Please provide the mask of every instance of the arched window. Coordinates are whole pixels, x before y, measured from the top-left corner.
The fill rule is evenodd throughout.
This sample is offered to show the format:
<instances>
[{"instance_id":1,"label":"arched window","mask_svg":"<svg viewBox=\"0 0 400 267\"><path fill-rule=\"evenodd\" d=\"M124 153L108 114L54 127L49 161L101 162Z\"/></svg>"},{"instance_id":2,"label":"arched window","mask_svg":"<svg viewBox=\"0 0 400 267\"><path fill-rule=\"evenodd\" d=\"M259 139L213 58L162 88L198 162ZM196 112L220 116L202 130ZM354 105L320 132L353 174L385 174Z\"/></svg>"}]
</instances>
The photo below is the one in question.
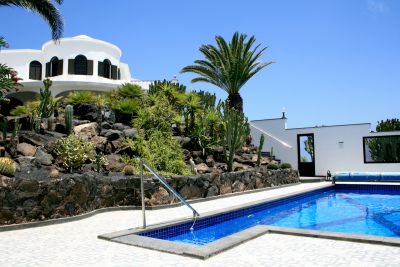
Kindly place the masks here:
<instances>
[{"instance_id":1,"label":"arched window","mask_svg":"<svg viewBox=\"0 0 400 267\"><path fill-rule=\"evenodd\" d=\"M29 79L34 80L42 80L42 64L40 62L36 61L32 61L29 66Z\"/></svg>"},{"instance_id":2,"label":"arched window","mask_svg":"<svg viewBox=\"0 0 400 267\"><path fill-rule=\"evenodd\" d=\"M58 61L59 61L57 57L53 57L50 61L50 74L51 78L53 76L57 76L58 74L58 65L59 65Z\"/></svg>"},{"instance_id":3,"label":"arched window","mask_svg":"<svg viewBox=\"0 0 400 267\"><path fill-rule=\"evenodd\" d=\"M110 60L106 59L103 61L104 67L104 73L103 77L108 78L110 79L111 77L111 64Z\"/></svg>"},{"instance_id":4,"label":"arched window","mask_svg":"<svg viewBox=\"0 0 400 267\"><path fill-rule=\"evenodd\" d=\"M74 73L80 75L87 75L88 73L88 61L86 57L82 55L79 55L75 57L74 66Z\"/></svg>"}]
</instances>

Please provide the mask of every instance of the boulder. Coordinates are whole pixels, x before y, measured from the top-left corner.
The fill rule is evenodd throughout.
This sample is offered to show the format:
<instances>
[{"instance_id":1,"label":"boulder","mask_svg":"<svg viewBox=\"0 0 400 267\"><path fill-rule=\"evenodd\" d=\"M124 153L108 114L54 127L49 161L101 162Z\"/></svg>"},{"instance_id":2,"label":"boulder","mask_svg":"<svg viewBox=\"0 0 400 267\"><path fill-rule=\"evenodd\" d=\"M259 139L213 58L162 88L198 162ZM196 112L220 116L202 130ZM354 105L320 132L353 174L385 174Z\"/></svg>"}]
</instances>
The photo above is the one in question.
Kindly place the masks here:
<instances>
[{"instance_id":1,"label":"boulder","mask_svg":"<svg viewBox=\"0 0 400 267\"><path fill-rule=\"evenodd\" d=\"M236 162L234 162L232 168L233 166L233 171L241 171L250 169L251 167L247 165Z\"/></svg>"},{"instance_id":2,"label":"boulder","mask_svg":"<svg viewBox=\"0 0 400 267\"><path fill-rule=\"evenodd\" d=\"M30 131L19 131L18 136L19 134L19 142L22 143L27 143L36 146L42 146L44 145L51 140L55 140L57 139L53 137L48 135L38 134L34 132Z\"/></svg>"},{"instance_id":3,"label":"boulder","mask_svg":"<svg viewBox=\"0 0 400 267\"><path fill-rule=\"evenodd\" d=\"M98 136L96 135L91 138L90 142L94 144L98 150L103 151L104 149L104 147L107 142L107 138L106 138L102 136Z\"/></svg>"},{"instance_id":4,"label":"boulder","mask_svg":"<svg viewBox=\"0 0 400 267\"><path fill-rule=\"evenodd\" d=\"M93 123L87 123L76 126L73 128L74 134L83 140L88 141L93 138L93 137L98 135L98 131L97 129L98 127L96 122L91 122Z\"/></svg>"},{"instance_id":5,"label":"boulder","mask_svg":"<svg viewBox=\"0 0 400 267\"><path fill-rule=\"evenodd\" d=\"M228 193L232 193L232 182L229 180L228 180L221 182L221 183L219 187L220 195L223 195Z\"/></svg>"},{"instance_id":6,"label":"boulder","mask_svg":"<svg viewBox=\"0 0 400 267\"><path fill-rule=\"evenodd\" d=\"M203 195L202 190L198 187L192 184L185 184L181 189L179 192L181 196L185 199L201 198Z\"/></svg>"},{"instance_id":7,"label":"boulder","mask_svg":"<svg viewBox=\"0 0 400 267\"><path fill-rule=\"evenodd\" d=\"M112 125L108 122L102 122L101 124L101 128L104 129L111 129L112 127Z\"/></svg>"},{"instance_id":8,"label":"boulder","mask_svg":"<svg viewBox=\"0 0 400 267\"><path fill-rule=\"evenodd\" d=\"M11 182L12 180L13 179L6 176L0 175L0 188L3 187L7 187Z\"/></svg>"},{"instance_id":9,"label":"boulder","mask_svg":"<svg viewBox=\"0 0 400 267\"><path fill-rule=\"evenodd\" d=\"M96 121L98 116L97 110L97 106L93 104L92 104L79 103L74 105L74 116L76 116L83 120Z\"/></svg>"},{"instance_id":10,"label":"boulder","mask_svg":"<svg viewBox=\"0 0 400 267\"><path fill-rule=\"evenodd\" d=\"M170 200L170 196L167 190L162 187L159 187L152 195L150 201L150 203L152 206L157 205L169 204Z\"/></svg>"},{"instance_id":11,"label":"boulder","mask_svg":"<svg viewBox=\"0 0 400 267\"><path fill-rule=\"evenodd\" d=\"M137 129L133 128L128 128L130 129L125 129L121 132L123 132L123 136L127 138L131 138L137 135L138 133Z\"/></svg>"},{"instance_id":12,"label":"boulder","mask_svg":"<svg viewBox=\"0 0 400 267\"><path fill-rule=\"evenodd\" d=\"M118 139L122 137L122 132L118 130L106 129L104 130L102 130L100 135L105 137L108 139L106 140L112 141Z\"/></svg>"},{"instance_id":13,"label":"boulder","mask_svg":"<svg viewBox=\"0 0 400 267\"><path fill-rule=\"evenodd\" d=\"M29 172L34 167L34 163L36 158L35 157L27 156L21 156L16 159L16 161L19 165L18 166L19 171L22 172Z\"/></svg>"},{"instance_id":14,"label":"boulder","mask_svg":"<svg viewBox=\"0 0 400 267\"><path fill-rule=\"evenodd\" d=\"M51 165L54 159L53 160L53 156L47 153L42 149L44 148L39 147L36 151L35 158L36 156L36 162L42 165L47 165L47 166Z\"/></svg>"},{"instance_id":15,"label":"boulder","mask_svg":"<svg viewBox=\"0 0 400 267\"><path fill-rule=\"evenodd\" d=\"M122 131L130 128L130 127L121 123L116 123L112 125L112 128L115 130Z\"/></svg>"},{"instance_id":16,"label":"boulder","mask_svg":"<svg viewBox=\"0 0 400 267\"><path fill-rule=\"evenodd\" d=\"M27 143L19 143L17 146L17 151L24 156L34 156L36 152L36 147Z\"/></svg>"},{"instance_id":17,"label":"boulder","mask_svg":"<svg viewBox=\"0 0 400 267\"><path fill-rule=\"evenodd\" d=\"M245 191L246 187L244 183L238 180L237 180L232 184L233 192L241 192Z\"/></svg>"},{"instance_id":18,"label":"boulder","mask_svg":"<svg viewBox=\"0 0 400 267\"><path fill-rule=\"evenodd\" d=\"M217 196L218 194L218 187L214 185L212 186L208 189L206 197L208 198L209 197Z\"/></svg>"},{"instance_id":19,"label":"boulder","mask_svg":"<svg viewBox=\"0 0 400 267\"><path fill-rule=\"evenodd\" d=\"M183 148L184 147L191 141L191 138L183 136L173 136L173 139L177 140Z\"/></svg>"},{"instance_id":20,"label":"boulder","mask_svg":"<svg viewBox=\"0 0 400 267\"><path fill-rule=\"evenodd\" d=\"M54 131L56 132L65 134L66 132L66 126L64 122L60 122L62 123L56 123L55 126Z\"/></svg>"},{"instance_id":21,"label":"boulder","mask_svg":"<svg viewBox=\"0 0 400 267\"><path fill-rule=\"evenodd\" d=\"M195 167L198 173L208 173L209 171L209 167L204 163L199 163L201 164L197 164Z\"/></svg>"},{"instance_id":22,"label":"boulder","mask_svg":"<svg viewBox=\"0 0 400 267\"><path fill-rule=\"evenodd\" d=\"M212 167L215 163L215 161L213 155L208 155L206 160L206 164L210 167Z\"/></svg>"},{"instance_id":23,"label":"boulder","mask_svg":"<svg viewBox=\"0 0 400 267\"><path fill-rule=\"evenodd\" d=\"M106 170L114 172L122 172L125 165L121 160L121 156L120 155L112 154L111 155L107 155L105 156L107 160L108 164L105 167Z\"/></svg>"}]
</instances>

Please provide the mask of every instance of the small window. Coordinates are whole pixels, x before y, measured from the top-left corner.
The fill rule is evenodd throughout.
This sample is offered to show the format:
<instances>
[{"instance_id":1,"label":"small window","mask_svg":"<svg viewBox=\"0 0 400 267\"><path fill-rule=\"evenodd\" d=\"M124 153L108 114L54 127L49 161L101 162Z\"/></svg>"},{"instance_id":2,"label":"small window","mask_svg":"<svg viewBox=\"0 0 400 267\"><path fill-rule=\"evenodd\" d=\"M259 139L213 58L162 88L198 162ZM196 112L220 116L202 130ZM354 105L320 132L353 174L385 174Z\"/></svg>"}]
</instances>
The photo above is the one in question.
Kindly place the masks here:
<instances>
[{"instance_id":1,"label":"small window","mask_svg":"<svg viewBox=\"0 0 400 267\"><path fill-rule=\"evenodd\" d=\"M34 80L41 80L42 78L42 64L40 62L36 61L32 61L30 64L29 69L29 79Z\"/></svg>"},{"instance_id":2,"label":"small window","mask_svg":"<svg viewBox=\"0 0 400 267\"><path fill-rule=\"evenodd\" d=\"M75 57L74 66L74 73L78 75L87 75L88 62L86 57L82 55L77 55L79 56Z\"/></svg>"},{"instance_id":3,"label":"small window","mask_svg":"<svg viewBox=\"0 0 400 267\"><path fill-rule=\"evenodd\" d=\"M111 64L110 60L106 59L103 61L104 67L104 72L103 77L108 78L110 79L111 77Z\"/></svg>"},{"instance_id":4,"label":"small window","mask_svg":"<svg viewBox=\"0 0 400 267\"><path fill-rule=\"evenodd\" d=\"M394 135L392 136L383 136L365 137L363 138L364 144L364 163L400 163L400 135Z\"/></svg>"},{"instance_id":5,"label":"small window","mask_svg":"<svg viewBox=\"0 0 400 267\"><path fill-rule=\"evenodd\" d=\"M53 57L50 61L50 77L57 76L58 74L58 63L59 65L58 61L59 61L57 57Z\"/></svg>"}]
</instances>

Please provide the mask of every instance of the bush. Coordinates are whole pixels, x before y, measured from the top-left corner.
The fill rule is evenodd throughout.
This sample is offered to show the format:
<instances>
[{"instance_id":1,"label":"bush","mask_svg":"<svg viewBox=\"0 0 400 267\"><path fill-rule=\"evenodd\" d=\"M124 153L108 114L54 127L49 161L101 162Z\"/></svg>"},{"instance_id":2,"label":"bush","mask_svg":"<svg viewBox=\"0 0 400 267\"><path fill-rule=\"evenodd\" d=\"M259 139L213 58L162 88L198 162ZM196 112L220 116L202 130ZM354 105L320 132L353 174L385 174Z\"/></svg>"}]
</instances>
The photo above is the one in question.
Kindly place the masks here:
<instances>
[{"instance_id":1,"label":"bush","mask_svg":"<svg viewBox=\"0 0 400 267\"><path fill-rule=\"evenodd\" d=\"M72 169L76 169L82 166L88 160L92 161L96 161L96 155L95 148L94 144L89 142L83 141L74 135L69 136L64 138L59 139L56 143L55 150L54 150L56 154L61 161L63 166L67 169L69 169L72 173Z\"/></svg>"},{"instance_id":2,"label":"bush","mask_svg":"<svg viewBox=\"0 0 400 267\"><path fill-rule=\"evenodd\" d=\"M271 170L275 170L279 169L279 166L276 164L270 163L267 165L267 169Z\"/></svg>"},{"instance_id":3,"label":"bush","mask_svg":"<svg viewBox=\"0 0 400 267\"><path fill-rule=\"evenodd\" d=\"M141 87L139 85L129 84L131 83L126 83L122 85L122 86L118 88L117 93L120 97L125 98L139 98L143 95L143 91Z\"/></svg>"},{"instance_id":4,"label":"bush","mask_svg":"<svg viewBox=\"0 0 400 267\"><path fill-rule=\"evenodd\" d=\"M25 106L18 106L16 107L10 111L10 114L14 116L18 116L26 114L29 114L30 112L30 110Z\"/></svg>"},{"instance_id":5,"label":"bush","mask_svg":"<svg viewBox=\"0 0 400 267\"><path fill-rule=\"evenodd\" d=\"M282 163L280 166L281 169L288 169L292 168L291 164L287 163Z\"/></svg>"},{"instance_id":6,"label":"bush","mask_svg":"<svg viewBox=\"0 0 400 267\"><path fill-rule=\"evenodd\" d=\"M126 99L118 100L114 102L115 103L111 105L112 110L115 112L117 122L121 122L127 124L131 123L132 117L136 115L139 109L140 105L138 100L134 99Z\"/></svg>"},{"instance_id":7,"label":"bush","mask_svg":"<svg viewBox=\"0 0 400 267\"><path fill-rule=\"evenodd\" d=\"M158 172L177 174L186 174L186 165L184 161L184 156L179 143L177 140L173 139L171 134L156 130L151 132L148 138L146 139L143 131L140 131L133 141L133 139L126 139L126 141L133 151L143 159L147 163ZM138 169L136 163L134 168Z\"/></svg>"},{"instance_id":8,"label":"bush","mask_svg":"<svg viewBox=\"0 0 400 267\"><path fill-rule=\"evenodd\" d=\"M97 95L93 92L87 91L75 91L70 93L69 94L66 98L65 97L64 103L68 105L68 104L72 105L81 104L95 104L97 99L96 96Z\"/></svg>"}]
</instances>

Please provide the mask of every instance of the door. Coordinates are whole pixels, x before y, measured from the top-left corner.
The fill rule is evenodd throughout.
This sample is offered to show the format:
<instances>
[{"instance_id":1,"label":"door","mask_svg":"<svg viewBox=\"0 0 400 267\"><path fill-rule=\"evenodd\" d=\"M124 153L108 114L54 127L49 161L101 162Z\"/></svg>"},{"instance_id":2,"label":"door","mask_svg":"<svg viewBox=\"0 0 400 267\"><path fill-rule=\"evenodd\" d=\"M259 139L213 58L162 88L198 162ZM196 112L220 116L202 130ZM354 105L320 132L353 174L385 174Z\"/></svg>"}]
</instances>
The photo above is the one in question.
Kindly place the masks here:
<instances>
[{"instance_id":1,"label":"door","mask_svg":"<svg viewBox=\"0 0 400 267\"><path fill-rule=\"evenodd\" d=\"M298 152L298 169L301 176L306 176L311 177L315 176L315 155L314 138L314 134L299 134L297 138Z\"/></svg>"}]
</instances>

